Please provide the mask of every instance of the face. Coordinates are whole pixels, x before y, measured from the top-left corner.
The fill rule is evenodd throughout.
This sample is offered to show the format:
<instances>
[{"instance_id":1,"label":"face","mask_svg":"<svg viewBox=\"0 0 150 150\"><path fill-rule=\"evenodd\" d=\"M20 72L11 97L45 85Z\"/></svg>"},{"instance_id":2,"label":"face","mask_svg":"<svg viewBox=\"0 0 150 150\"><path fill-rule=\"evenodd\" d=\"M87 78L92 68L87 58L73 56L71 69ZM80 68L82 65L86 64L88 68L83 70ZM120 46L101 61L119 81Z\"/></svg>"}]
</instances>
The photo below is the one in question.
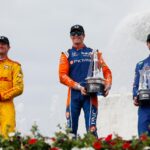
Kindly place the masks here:
<instances>
[{"instance_id":1,"label":"face","mask_svg":"<svg viewBox=\"0 0 150 150\"><path fill-rule=\"evenodd\" d=\"M76 34L74 35L72 35L70 36L72 41L73 45L80 45L84 43L84 41L85 35L81 34L82 35L78 34L80 35Z\"/></svg>"},{"instance_id":2,"label":"face","mask_svg":"<svg viewBox=\"0 0 150 150\"><path fill-rule=\"evenodd\" d=\"M7 55L8 52L10 48L7 44L0 42L0 55Z\"/></svg>"},{"instance_id":3,"label":"face","mask_svg":"<svg viewBox=\"0 0 150 150\"><path fill-rule=\"evenodd\" d=\"M147 45L150 51L150 40L149 42L148 40Z\"/></svg>"}]
</instances>

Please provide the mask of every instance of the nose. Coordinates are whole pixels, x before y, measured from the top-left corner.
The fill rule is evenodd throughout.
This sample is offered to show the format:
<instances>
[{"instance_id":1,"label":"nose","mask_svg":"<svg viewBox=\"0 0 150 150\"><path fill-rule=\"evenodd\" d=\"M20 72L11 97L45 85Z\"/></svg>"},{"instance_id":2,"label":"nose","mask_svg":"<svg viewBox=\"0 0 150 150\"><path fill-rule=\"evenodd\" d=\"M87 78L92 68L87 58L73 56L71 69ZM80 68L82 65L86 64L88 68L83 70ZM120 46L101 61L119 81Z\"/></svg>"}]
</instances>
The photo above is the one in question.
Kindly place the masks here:
<instances>
[{"instance_id":1,"label":"nose","mask_svg":"<svg viewBox=\"0 0 150 150\"><path fill-rule=\"evenodd\" d=\"M78 34L77 33L73 36L78 37Z\"/></svg>"}]
</instances>

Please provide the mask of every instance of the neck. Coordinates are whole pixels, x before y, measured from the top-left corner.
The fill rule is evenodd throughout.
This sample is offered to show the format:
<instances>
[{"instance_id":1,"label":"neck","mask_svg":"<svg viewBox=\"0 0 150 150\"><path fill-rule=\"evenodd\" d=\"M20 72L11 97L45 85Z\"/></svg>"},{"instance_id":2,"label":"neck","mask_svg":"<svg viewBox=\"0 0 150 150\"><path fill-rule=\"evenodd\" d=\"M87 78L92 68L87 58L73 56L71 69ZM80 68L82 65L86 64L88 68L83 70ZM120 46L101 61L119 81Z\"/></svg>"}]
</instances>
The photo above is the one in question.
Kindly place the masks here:
<instances>
[{"instance_id":1,"label":"neck","mask_svg":"<svg viewBox=\"0 0 150 150\"><path fill-rule=\"evenodd\" d=\"M5 60L7 57L7 55L0 55L0 60Z\"/></svg>"},{"instance_id":2,"label":"neck","mask_svg":"<svg viewBox=\"0 0 150 150\"><path fill-rule=\"evenodd\" d=\"M84 47L84 43L80 44L74 44L73 47L78 50Z\"/></svg>"}]
</instances>

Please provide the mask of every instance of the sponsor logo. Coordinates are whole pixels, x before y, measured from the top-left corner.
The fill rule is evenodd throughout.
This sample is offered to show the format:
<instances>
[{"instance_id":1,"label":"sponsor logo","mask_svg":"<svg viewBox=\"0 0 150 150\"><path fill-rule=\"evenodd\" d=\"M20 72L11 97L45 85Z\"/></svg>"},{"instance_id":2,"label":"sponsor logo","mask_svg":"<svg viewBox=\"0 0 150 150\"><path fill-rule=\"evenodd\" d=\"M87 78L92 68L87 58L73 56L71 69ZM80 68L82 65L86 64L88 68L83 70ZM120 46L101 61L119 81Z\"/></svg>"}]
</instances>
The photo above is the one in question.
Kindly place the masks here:
<instances>
[{"instance_id":1,"label":"sponsor logo","mask_svg":"<svg viewBox=\"0 0 150 150\"><path fill-rule=\"evenodd\" d=\"M92 53L87 52L81 52L82 55L87 57L92 55L90 54Z\"/></svg>"},{"instance_id":2,"label":"sponsor logo","mask_svg":"<svg viewBox=\"0 0 150 150\"><path fill-rule=\"evenodd\" d=\"M72 61L74 60L70 61L71 66L74 62Z\"/></svg>"},{"instance_id":3,"label":"sponsor logo","mask_svg":"<svg viewBox=\"0 0 150 150\"><path fill-rule=\"evenodd\" d=\"M74 60L74 63L78 63L87 62L91 62L91 59L77 59L79 60Z\"/></svg>"},{"instance_id":4,"label":"sponsor logo","mask_svg":"<svg viewBox=\"0 0 150 150\"><path fill-rule=\"evenodd\" d=\"M7 65L4 65L4 69L11 69L11 67Z\"/></svg>"},{"instance_id":5,"label":"sponsor logo","mask_svg":"<svg viewBox=\"0 0 150 150\"><path fill-rule=\"evenodd\" d=\"M91 125L95 125L96 124L96 120L97 114L94 109L92 109L91 120Z\"/></svg>"},{"instance_id":6,"label":"sponsor logo","mask_svg":"<svg viewBox=\"0 0 150 150\"><path fill-rule=\"evenodd\" d=\"M79 55L75 52L72 52L72 57L75 57Z\"/></svg>"}]
</instances>

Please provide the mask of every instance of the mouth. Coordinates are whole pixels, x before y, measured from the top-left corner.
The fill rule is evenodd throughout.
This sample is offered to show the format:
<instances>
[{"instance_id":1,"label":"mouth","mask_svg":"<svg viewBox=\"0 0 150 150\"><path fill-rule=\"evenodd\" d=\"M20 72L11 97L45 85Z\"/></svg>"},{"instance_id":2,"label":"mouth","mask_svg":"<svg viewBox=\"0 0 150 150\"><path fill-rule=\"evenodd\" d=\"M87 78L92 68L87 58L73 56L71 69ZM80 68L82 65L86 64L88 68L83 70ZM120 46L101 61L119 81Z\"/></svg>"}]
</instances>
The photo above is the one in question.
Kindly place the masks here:
<instances>
[{"instance_id":1,"label":"mouth","mask_svg":"<svg viewBox=\"0 0 150 150\"><path fill-rule=\"evenodd\" d=\"M80 40L82 38L78 37L74 37L75 40Z\"/></svg>"}]
</instances>

